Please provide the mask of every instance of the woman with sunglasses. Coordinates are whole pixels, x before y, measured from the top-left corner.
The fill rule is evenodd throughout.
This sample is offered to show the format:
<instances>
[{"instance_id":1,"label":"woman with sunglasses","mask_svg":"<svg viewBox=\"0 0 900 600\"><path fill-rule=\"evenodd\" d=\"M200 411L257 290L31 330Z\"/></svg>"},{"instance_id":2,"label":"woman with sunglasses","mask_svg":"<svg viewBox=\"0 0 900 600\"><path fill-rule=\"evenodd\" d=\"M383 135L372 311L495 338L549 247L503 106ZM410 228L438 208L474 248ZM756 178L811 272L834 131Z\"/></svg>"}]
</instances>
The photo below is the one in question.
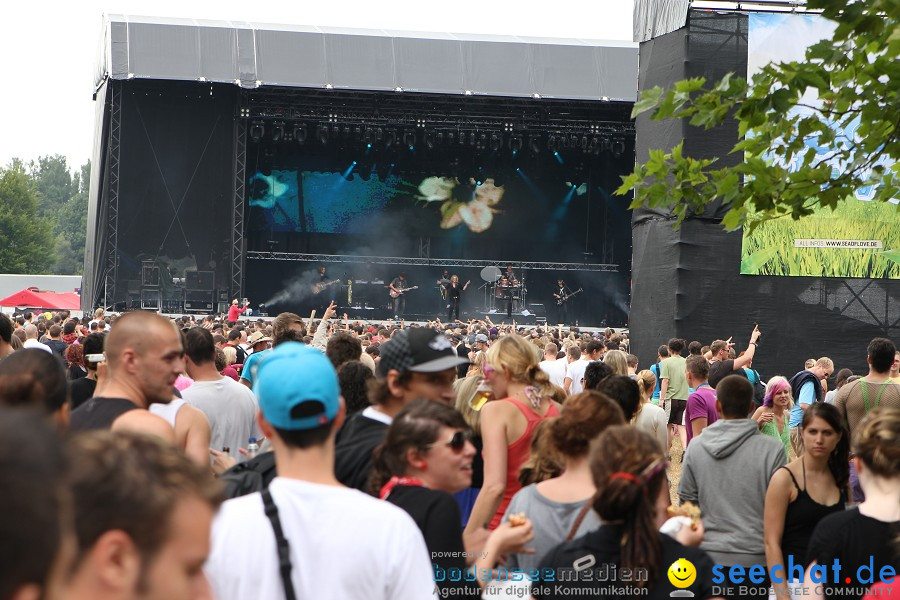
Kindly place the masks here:
<instances>
[{"instance_id":1,"label":"woman with sunglasses","mask_svg":"<svg viewBox=\"0 0 900 600\"><path fill-rule=\"evenodd\" d=\"M657 440L649 434L630 425L617 425L605 429L591 446L589 461L593 483L597 491L591 504L603 522L597 529L551 549L541 560L539 566L541 573L571 571L574 565L607 567L608 580L600 584L595 580L573 577L567 582L558 576L554 582L537 581L532 584L531 595L536 599L596 597L590 591L600 586L632 587L631 592L615 595L619 597L665 598L683 596L704 599L713 597L712 578L713 561L701 549L683 545L668 535L659 532L660 527L668 520L667 510L670 500L665 458ZM688 561L695 571L677 586L673 585L681 558ZM633 582L620 578L625 568L631 570ZM691 593L678 593L677 588Z\"/></svg>"},{"instance_id":2,"label":"woman with sunglasses","mask_svg":"<svg viewBox=\"0 0 900 600\"><path fill-rule=\"evenodd\" d=\"M422 531L435 568L435 579L443 598L481 598L481 588L490 578L490 573L502 555L523 551L526 544L532 540L532 526L530 521L514 526L507 523L490 534L483 548L464 548L460 527L460 510L452 495L470 486L475 449L471 442L471 434L461 414L451 407L430 400L422 399L413 402L397 415L389 428L384 443L374 451L371 489L379 496L407 511ZM476 573L466 575L468 557L475 563Z\"/></svg>"},{"instance_id":3,"label":"woman with sunglasses","mask_svg":"<svg viewBox=\"0 0 900 600\"><path fill-rule=\"evenodd\" d=\"M491 387L494 400L485 404L481 411L481 424L483 443L484 481L464 533L469 540L476 540L483 535L483 528L495 529L499 524L513 496L522 487L518 479L519 468L529 458L532 434L542 420L558 416L560 406L551 399L554 391L547 375L539 368L540 352L536 347L516 335L509 335L501 338L489 348L484 368L485 379Z\"/></svg>"}]
</instances>

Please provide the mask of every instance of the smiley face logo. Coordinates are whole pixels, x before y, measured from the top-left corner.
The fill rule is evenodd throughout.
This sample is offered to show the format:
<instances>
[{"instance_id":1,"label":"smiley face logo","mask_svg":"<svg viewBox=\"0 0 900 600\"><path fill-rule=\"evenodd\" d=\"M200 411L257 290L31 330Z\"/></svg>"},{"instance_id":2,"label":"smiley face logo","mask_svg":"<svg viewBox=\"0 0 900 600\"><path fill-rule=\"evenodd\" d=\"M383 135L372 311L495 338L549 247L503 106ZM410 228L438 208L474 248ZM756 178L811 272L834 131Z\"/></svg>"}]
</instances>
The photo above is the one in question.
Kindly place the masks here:
<instances>
[{"instance_id":1,"label":"smiley face logo","mask_svg":"<svg viewBox=\"0 0 900 600\"><path fill-rule=\"evenodd\" d=\"M696 578L696 570L693 564L684 558L680 558L670 566L667 573L670 583L675 587L681 589L686 588L693 584Z\"/></svg>"}]
</instances>

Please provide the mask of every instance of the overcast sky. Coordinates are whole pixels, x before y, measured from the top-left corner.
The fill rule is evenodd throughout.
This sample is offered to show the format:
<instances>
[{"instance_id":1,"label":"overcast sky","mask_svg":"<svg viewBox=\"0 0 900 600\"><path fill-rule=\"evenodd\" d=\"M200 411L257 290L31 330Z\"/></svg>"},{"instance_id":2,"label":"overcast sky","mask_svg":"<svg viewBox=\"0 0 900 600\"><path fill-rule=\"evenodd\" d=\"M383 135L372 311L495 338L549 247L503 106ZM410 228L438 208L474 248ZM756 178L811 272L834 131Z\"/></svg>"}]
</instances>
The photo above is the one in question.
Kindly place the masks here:
<instances>
[{"instance_id":1,"label":"overcast sky","mask_svg":"<svg viewBox=\"0 0 900 600\"><path fill-rule=\"evenodd\" d=\"M93 76L104 13L254 21L261 22L467 33L487 33L632 41L632 0L557 0L533 5L509 0L454 0L448 3L417 0L272 1L268 0L154 0L51 0L42 2L26 1L3 1L0 5L0 50L4 65L4 89L0 96L0 165L5 165L15 156L29 161L40 155L64 154L71 165L80 165L91 157L94 120L92 94Z\"/></svg>"}]
</instances>

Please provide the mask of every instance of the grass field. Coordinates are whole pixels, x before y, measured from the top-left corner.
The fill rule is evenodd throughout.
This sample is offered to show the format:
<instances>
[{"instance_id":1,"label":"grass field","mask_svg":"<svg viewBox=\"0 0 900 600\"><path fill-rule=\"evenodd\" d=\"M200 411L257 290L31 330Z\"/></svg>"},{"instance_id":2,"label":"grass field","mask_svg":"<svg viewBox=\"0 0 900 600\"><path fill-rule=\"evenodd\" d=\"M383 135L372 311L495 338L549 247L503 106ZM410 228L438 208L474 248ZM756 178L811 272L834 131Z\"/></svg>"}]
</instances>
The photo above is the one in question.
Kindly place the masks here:
<instances>
[{"instance_id":1,"label":"grass field","mask_svg":"<svg viewBox=\"0 0 900 600\"><path fill-rule=\"evenodd\" d=\"M745 229L742 250L741 273L755 275L885 278L900 279L900 205L881 202L869 202L850 199L840 204L837 210L824 209L811 216L795 221L788 218L769 221L762 224L751 234ZM865 240L881 240L883 248L875 249L794 248L794 239Z\"/></svg>"}]
</instances>

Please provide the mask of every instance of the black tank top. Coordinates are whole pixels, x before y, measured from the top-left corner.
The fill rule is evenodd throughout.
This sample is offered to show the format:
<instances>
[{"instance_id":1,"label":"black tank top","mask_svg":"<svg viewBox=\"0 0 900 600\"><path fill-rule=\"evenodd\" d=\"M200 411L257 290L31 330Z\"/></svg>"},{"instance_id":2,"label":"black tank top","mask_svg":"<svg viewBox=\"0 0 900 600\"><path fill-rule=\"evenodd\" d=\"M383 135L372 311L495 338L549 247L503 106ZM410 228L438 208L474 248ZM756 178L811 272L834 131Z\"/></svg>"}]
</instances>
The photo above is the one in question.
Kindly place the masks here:
<instances>
[{"instance_id":1,"label":"black tank top","mask_svg":"<svg viewBox=\"0 0 900 600\"><path fill-rule=\"evenodd\" d=\"M94 397L84 403L71 413L69 429L73 431L81 431L101 429L110 429L113 422L120 416L125 413L138 408L138 406L129 400L122 398L110 398Z\"/></svg>"},{"instance_id":2,"label":"black tank top","mask_svg":"<svg viewBox=\"0 0 900 600\"><path fill-rule=\"evenodd\" d=\"M784 564L788 564L788 556L793 555L795 564L807 567L807 548L814 529L821 519L830 514L844 510L846 501L845 490L841 490L839 501L831 506L822 505L813 500L806 491L805 470L804 468L804 489L800 488L794 476L788 468L781 467L787 471L798 490L797 498L789 503L785 517L785 521L781 544Z\"/></svg>"}]
</instances>

